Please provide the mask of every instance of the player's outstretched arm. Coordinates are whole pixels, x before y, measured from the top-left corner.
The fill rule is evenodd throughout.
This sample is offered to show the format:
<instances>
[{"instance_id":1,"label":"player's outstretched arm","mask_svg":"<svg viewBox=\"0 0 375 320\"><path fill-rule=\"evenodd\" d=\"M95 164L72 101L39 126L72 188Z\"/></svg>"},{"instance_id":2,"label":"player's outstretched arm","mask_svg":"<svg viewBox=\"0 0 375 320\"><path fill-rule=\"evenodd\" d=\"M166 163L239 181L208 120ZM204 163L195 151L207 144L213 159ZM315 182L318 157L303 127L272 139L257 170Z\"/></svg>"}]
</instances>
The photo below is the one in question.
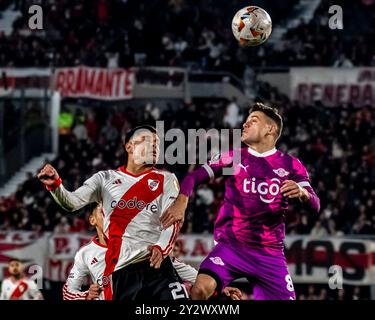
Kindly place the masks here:
<instances>
[{"instance_id":1,"label":"player's outstretched arm","mask_svg":"<svg viewBox=\"0 0 375 320\"><path fill-rule=\"evenodd\" d=\"M99 173L93 175L90 179L86 180L84 184L79 188L73 192L66 190L62 183L62 180L56 170L50 164L46 164L42 169L37 175L39 179L46 187L50 192L52 196L59 205L64 209L71 212L78 210L88 204L94 202L100 202L100 196L98 192L100 184L100 180Z\"/></svg>"},{"instance_id":2,"label":"player's outstretched arm","mask_svg":"<svg viewBox=\"0 0 375 320\"><path fill-rule=\"evenodd\" d=\"M182 225L184 221L185 213L189 198L196 186L209 180L223 175L223 169L232 166L234 158L232 150L228 153L215 155L209 163L202 166L187 175L182 181L180 193L174 204L170 208L166 210L161 219L162 224L164 228L170 227L173 223L178 222Z\"/></svg>"},{"instance_id":3,"label":"player's outstretched arm","mask_svg":"<svg viewBox=\"0 0 375 320\"><path fill-rule=\"evenodd\" d=\"M161 222L164 228L170 227L174 223L178 221L182 227L184 220L185 216L185 212L188 204L189 199L195 187L204 182L210 180L210 175L204 165L187 175L183 180L180 188L180 192L176 200L164 213L161 218Z\"/></svg>"}]
</instances>

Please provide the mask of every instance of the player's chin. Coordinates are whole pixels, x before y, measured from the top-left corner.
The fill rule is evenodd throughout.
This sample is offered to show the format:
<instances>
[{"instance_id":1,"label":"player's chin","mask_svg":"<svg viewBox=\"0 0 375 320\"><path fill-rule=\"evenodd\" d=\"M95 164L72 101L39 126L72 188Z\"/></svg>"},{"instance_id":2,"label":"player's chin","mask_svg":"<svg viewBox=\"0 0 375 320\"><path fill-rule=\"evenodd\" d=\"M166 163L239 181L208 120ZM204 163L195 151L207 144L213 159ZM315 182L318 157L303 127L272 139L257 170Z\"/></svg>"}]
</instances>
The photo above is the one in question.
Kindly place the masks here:
<instances>
[{"instance_id":1,"label":"player's chin","mask_svg":"<svg viewBox=\"0 0 375 320\"><path fill-rule=\"evenodd\" d=\"M242 133L241 140L244 144L248 144L251 143L251 139L250 139L249 135L243 134Z\"/></svg>"}]
</instances>

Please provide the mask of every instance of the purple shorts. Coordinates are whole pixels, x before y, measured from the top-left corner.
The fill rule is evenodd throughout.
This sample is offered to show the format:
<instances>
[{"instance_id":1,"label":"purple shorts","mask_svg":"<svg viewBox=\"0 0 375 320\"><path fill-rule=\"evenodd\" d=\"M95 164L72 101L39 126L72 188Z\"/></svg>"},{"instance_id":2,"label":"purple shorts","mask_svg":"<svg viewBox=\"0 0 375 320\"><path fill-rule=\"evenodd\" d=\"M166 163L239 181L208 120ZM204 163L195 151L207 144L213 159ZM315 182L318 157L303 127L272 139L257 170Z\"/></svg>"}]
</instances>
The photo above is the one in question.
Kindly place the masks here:
<instances>
[{"instance_id":1,"label":"purple shorts","mask_svg":"<svg viewBox=\"0 0 375 320\"><path fill-rule=\"evenodd\" d=\"M256 248L251 248L246 246L226 243L218 243L211 252L200 265L199 273L210 275L216 280L218 286L217 289L219 292L234 280L241 278L246 278L253 287L254 300L295 300L295 294L293 284L289 274L285 256L282 254L271 254Z\"/></svg>"}]
</instances>

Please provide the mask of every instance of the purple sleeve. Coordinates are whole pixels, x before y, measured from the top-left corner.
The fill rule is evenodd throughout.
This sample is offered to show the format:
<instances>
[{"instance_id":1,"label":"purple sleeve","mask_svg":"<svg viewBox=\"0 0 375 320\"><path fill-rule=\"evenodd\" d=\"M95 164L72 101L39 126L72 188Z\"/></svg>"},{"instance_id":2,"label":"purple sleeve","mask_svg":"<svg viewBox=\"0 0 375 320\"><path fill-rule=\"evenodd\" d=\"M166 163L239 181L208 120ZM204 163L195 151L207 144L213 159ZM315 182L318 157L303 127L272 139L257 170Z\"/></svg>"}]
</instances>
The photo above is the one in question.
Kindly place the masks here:
<instances>
[{"instance_id":1,"label":"purple sleeve","mask_svg":"<svg viewBox=\"0 0 375 320\"><path fill-rule=\"evenodd\" d=\"M188 197L190 197L195 187L196 186L210 178L210 176L206 169L203 167L199 167L199 168L188 174L182 181L180 185L180 193Z\"/></svg>"},{"instance_id":2,"label":"purple sleeve","mask_svg":"<svg viewBox=\"0 0 375 320\"><path fill-rule=\"evenodd\" d=\"M229 151L228 153L218 154L211 159L208 164L205 164L187 175L182 181L180 185L180 193L186 196L190 197L195 187L203 182L208 181L208 180L222 175L222 169L231 165L233 160L233 151Z\"/></svg>"},{"instance_id":3,"label":"purple sleeve","mask_svg":"<svg viewBox=\"0 0 375 320\"><path fill-rule=\"evenodd\" d=\"M310 196L310 197L307 203L308 206L313 210L317 212L321 211L320 210L320 200L318 196L316 194L312 187L311 186L309 187L303 187L309 192Z\"/></svg>"},{"instance_id":4,"label":"purple sleeve","mask_svg":"<svg viewBox=\"0 0 375 320\"><path fill-rule=\"evenodd\" d=\"M293 160L293 164L294 174L292 178L292 179L309 192L310 196L309 200L307 204L311 209L317 212L319 212L320 208L320 200L313 189L310 184L310 181L308 173L306 169L303 165L298 159L294 158Z\"/></svg>"}]
</instances>

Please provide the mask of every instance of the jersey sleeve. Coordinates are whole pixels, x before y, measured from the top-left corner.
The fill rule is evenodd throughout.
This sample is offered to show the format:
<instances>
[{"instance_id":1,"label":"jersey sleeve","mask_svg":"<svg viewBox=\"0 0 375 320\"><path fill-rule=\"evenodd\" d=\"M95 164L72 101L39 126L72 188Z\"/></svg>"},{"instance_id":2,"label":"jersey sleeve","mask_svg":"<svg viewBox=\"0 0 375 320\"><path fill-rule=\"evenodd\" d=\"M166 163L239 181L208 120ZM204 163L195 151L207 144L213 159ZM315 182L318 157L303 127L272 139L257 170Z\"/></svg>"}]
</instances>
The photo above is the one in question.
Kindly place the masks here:
<instances>
[{"instance_id":1,"label":"jersey sleeve","mask_svg":"<svg viewBox=\"0 0 375 320\"><path fill-rule=\"evenodd\" d=\"M293 157L293 173L291 177L291 180L295 181L299 186L307 190L310 196L307 205L313 210L317 212L321 211L320 210L320 200L318 196L316 194L310 183L310 180L309 175L306 169L302 163L297 159Z\"/></svg>"},{"instance_id":2,"label":"jersey sleeve","mask_svg":"<svg viewBox=\"0 0 375 320\"><path fill-rule=\"evenodd\" d=\"M164 186L164 190L163 194L161 198L161 207L160 214L162 215L168 208L176 199L178 195L179 191L179 186L177 178L174 174L168 174L165 179ZM163 256L167 256L171 251L179 230L179 223L175 223L168 228L162 230L158 242L154 244L162 252Z\"/></svg>"},{"instance_id":3,"label":"jersey sleeve","mask_svg":"<svg viewBox=\"0 0 375 320\"><path fill-rule=\"evenodd\" d=\"M165 177L163 192L161 199L161 207L160 214L163 214L171 205L176 199L178 195L180 190L178 181L175 175L171 173L167 173L169 174Z\"/></svg>"},{"instance_id":4,"label":"jersey sleeve","mask_svg":"<svg viewBox=\"0 0 375 320\"><path fill-rule=\"evenodd\" d=\"M84 182L82 186L76 190L72 192L68 191L62 184L54 190L50 190L50 192L57 203L64 209L71 212L78 210L90 203L95 202L100 202L102 197L101 196L101 187L103 183L105 174L102 171L95 174Z\"/></svg>"},{"instance_id":5,"label":"jersey sleeve","mask_svg":"<svg viewBox=\"0 0 375 320\"><path fill-rule=\"evenodd\" d=\"M6 300L5 291L4 285L4 281L2 281L0 285L0 300Z\"/></svg>"},{"instance_id":6,"label":"jersey sleeve","mask_svg":"<svg viewBox=\"0 0 375 320\"><path fill-rule=\"evenodd\" d=\"M173 265L176 270L178 274L183 280L188 281L193 284L195 284L196 279L198 272L196 269L189 265L175 258L173 260Z\"/></svg>"},{"instance_id":7,"label":"jersey sleeve","mask_svg":"<svg viewBox=\"0 0 375 320\"><path fill-rule=\"evenodd\" d=\"M215 178L220 176L224 174L223 173L224 168L227 168L233 165L233 151L230 151L225 153L221 153L214 155L208 163L203 165L202 168L204 168L207 172L210 178Z\"/></svg>"},{"instance_id":8,"label":"jersey sleeve","mask_svg":"<svg viewBox=\"0 0 375 320\"><path fill-rule=\"evenodd\" d=\"M30 280L29 283L29 294L32 300L44 300L43 296L39 289L38 288L37 284L32 280Z\"/></svg>"},{"instance_id":9,"label":"jersey sleeve","mask_svg":"<svg viewBox=\"0 0 375 320\"><path fill-rule=\"evenodd\" d=\"M88 296L88 291L81 292L81 288L86 278L89 274L89 271L83 260L82 256L79 251L75 257L73 266L71 270L67 280L63 288L63 300L86 300L87 294Z\"/></svg>"},{"instance_id":10,"label":"jersey sleeve","mask_svg":"<svg viewBox=\"0 0 375 320\"><path fill-rule=\"evenodd\" d=\"M202 183L214 178L221 176L230 172L233 173L230 169L231 167L233 170L233 161L234 163L233 151L229 151L231 152L216 155L207 163L187 175L183 180L181 184L181 191L180 193L188 197L190 197L195 187ZM228 172L224 172L224 170L229 170Z\"/></svg>"},{"instance_id":11,"label":"jersey sleeve","mask_svg":"<svg viewBox=\"0 0 375 320\"><path fill-rule=\"evenodd\" d=\"M310 182L309 174L304 166L298 159L294 158L293 161L293 173L291 179L296 182L302 187L311 187Z\"/></svg>"}]
</instances>

